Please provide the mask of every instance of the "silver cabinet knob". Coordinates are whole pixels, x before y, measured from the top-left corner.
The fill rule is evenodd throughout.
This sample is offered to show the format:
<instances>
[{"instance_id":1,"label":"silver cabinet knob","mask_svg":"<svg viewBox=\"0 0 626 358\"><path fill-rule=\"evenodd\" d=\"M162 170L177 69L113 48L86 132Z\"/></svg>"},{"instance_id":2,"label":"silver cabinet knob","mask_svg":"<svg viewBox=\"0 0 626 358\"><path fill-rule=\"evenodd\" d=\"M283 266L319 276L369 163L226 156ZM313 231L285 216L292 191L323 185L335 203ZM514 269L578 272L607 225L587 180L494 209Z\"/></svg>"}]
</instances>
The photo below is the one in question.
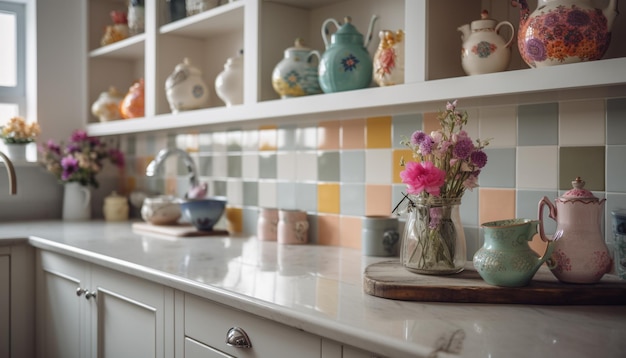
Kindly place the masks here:
<instances>
[{"instance_id":1,"label":"silver cabinet knob","mask_svg":"<svg viewBox=\"0 0 626 358\"><path fill-rule=\"evenodd\" d=\"M228 330L226 340L226 344L233 347L238 348L252 348L251 342L248 336L242 328L238 327L233 327Z\"/></svg>"},{"instance_id":2,"label":"silver cabinet knob","mask_svg":"<svg viewBox=\"0 0 626 358\"><path fill-rule=\"evenodd\" d=\"M88 300L92 298L96 299L96 291L94 291L90 292L86 291L85 296L86 299Z\"/></svg>"},{"instance_id":3,"label":"silver cabinet knob","mask_svg":"<svg viewBox=\"0 0 626 358\"><path fill-rule=\"evenodd\" d=\"M76 295L80 297L82 295L88 292L86 291L88 290L78 287L76 290Z\"/></svg>"}]
</instances>

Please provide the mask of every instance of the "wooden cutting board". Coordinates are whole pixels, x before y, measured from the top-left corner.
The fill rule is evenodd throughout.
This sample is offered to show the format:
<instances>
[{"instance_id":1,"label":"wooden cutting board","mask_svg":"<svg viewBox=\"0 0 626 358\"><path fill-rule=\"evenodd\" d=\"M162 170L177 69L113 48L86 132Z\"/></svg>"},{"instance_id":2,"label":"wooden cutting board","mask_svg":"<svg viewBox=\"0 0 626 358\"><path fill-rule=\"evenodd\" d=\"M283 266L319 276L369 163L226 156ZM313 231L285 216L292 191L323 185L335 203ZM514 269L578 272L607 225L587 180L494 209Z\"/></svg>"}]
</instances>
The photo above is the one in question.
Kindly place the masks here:
<instances>
[{"instance_id":1,"label":"wooden cutting board","mask_svg":"<svg viewBox=\"0 0 626 358\"><path fill-rule=\"evenodd\" d=\"M154 233L170 236L181 237L189 237L212 236L226 236L230 234L225 230L203 231L198 231L193 225L189 224L165 225L155 225L145 222L136 222L132 224L132 229L137 232Z\"/></svg>"},{"instance_id":2,"label":"wooden cutting board","mask_svg":"<svg viewBox=\"0 0 626 358\"><path fill-rule=\"evenodd\" d=\"M626 305L626 282L613 275L605 275L599 283L593 284L568 284L559 282L547 268L543 267L539 270L527 287L511 288L492 286L483 281L473 266L471 262L467 264L464 271L458 274L446 276L436 276L415 274L404 269L398 260L381 262L370 265L365 269L363 286L365 293L378 297L401 300L437 302L524 304L559 305Z\"/></svg>"}]
</instances>

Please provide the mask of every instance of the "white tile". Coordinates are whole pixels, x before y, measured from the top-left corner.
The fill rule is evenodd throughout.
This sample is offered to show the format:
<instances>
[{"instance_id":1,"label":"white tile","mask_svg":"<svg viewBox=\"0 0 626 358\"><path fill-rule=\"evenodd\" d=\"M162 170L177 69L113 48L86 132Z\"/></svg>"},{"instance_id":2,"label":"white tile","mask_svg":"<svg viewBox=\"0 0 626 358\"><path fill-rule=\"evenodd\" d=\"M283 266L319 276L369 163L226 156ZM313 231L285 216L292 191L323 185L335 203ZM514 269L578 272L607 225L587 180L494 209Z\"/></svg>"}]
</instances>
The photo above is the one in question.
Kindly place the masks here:
<instances>
[{"instance_id":1,"label":"white tile","mask_svg":"<svg viewBox=\"0 0 626 358\"><path fill-rule=\"evenodd\" d=\"M313 151L308 152L296 152L296 179L299 181L317 181L318 170L317 163L317 153Z\"/></svg>"},{"instance_id":2,"label":"white tile","mask_svg":"<svg viewBox=\"0 0 626 358\"><path fill-rule=\"evenodd\" d=\"M516 173L517 185L517 189L543 189L552 190L558 187L558 146L522 146L517 148L517 168Z\"/></svg>"},{"instance_id":3,"label":"white tile","mask_svg":"<svg viewBox=\"0 0 626 358\"><path fill-rule=\"evenodd\" d=\"M259 179L259 161L258 156L255 152L254 154L242 154L242 177L246 179Z\"/></svg>"},{"instance_id":4,"label":"white tile","mask_svg":"<svg viewBox=\"0 0 626 358\"><path fill-rule=\"evenodd\" d=\"M212 159L214 159L212 161L213 171L212 169L213 176L218 178L227 177L227 163L228 165L227 159L227 155L224 153L215 153L215 154Z\"/></svg>"},{"instance_id":5,"label":"white tile","mask_svg":"<svg viewBox=\"0 0 626 358\"><path fill-rule=\"evenodd\" d=\"M258 196L259 194L259 200L258 207L266 207L273 208L277 207L277 184L275 180L260 180L259 183Z\"/></svg>"},{"instance_id":6,"label":"white tile","mask_svg":"<svg viewBox=\"0 0 626 358\"><path fill-rule=\"evenodd\" d=\"M228 205L243 205L243 181L240 179L229 179L226 184L227 184L227 193Z\"/></svg>"},{"instance_id":7,"label":"white tile","mask_svg":"<svg viewBox=\"0 0 626 358\"><path fill-rule=\"evenodd\" d=\"M606 140L605 133L605 103L602 98L597 100L591 100L559 102L559 144L566 146L605 145Z\"/></svg>"},{"instance_id":8,"label":"white tile","mask_svg":"<svg viewBox=\"0 0 626 358\"><path fill-rule=\"evenodd\" d=\"M516 124L516 119L517 111L515 106L503 106L501 107L491 107L481 108L479 112L479 134L478 138L482 140L490 140L489 147L515 147L517 135Z\"/></svg>"},{"instance_id":9,"label":"white tile","mask_svg":"<svg viewBox=\"0 0 626 358\"><path fill-rule=\"evenodd\" d=\"M277 152L277 179L282 180L296 180L296 153L292 151L288 152Z\"/></svg>"},{"instance_id":10,"label":"white tile","mask_svg":"<svg viewBox=\"0 0 626 358\"><path fill-rule=\"evenodd\" d=\"M365 182L368 184L392 184L392 149L367 149L365 152Z\"/></svg>"}]
</instances>

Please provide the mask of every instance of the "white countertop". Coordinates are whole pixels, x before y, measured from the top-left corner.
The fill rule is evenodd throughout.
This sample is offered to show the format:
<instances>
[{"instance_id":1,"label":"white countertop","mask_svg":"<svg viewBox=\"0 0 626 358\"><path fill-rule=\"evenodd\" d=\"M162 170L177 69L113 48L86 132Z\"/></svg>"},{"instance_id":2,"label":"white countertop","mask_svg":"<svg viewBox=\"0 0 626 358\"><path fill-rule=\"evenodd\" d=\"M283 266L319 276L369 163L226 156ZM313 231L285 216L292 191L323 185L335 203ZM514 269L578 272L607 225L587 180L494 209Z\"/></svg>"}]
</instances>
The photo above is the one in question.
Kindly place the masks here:
<instances>
[{"instance_id":1,"label":"white countertop","mask_svg":"<svg viewBox=\"0 0 626 358\"><path fill-rule=\"evenodd\" d=\"M626 355L626 306L546 306L404 302L369 296L362 290L362 276L365 266L384 259L362 256L359 250L314 245L286 246L270 242L262 242L253 237L211 237L177 238L132 232L131 222L113 223L98 221L66 223L60 221L0 223L0 245L14 244L25 238L35 247L62 253L153 281L228 305L325 337L389 357L408 357L425 356L436 350L461 344L460 356L469 357L622 357Z\"/></svg>"}]
</instances>

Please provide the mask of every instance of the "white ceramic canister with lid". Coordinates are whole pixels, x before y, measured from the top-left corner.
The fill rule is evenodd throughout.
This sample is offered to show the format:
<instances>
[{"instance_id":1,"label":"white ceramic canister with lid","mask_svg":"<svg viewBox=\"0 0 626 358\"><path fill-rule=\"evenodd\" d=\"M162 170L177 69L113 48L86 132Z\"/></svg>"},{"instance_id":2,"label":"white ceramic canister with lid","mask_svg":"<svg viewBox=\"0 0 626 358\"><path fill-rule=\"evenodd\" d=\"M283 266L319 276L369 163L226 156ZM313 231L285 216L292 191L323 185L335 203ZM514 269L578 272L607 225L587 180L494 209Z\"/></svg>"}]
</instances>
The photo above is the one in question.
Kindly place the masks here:
<instances>
[{"instance_id":1,"label":"white ceramic canister with lid","mask_svg":"<svg viewBox=\"0 0 626 358\"><path fill-rule=\"evenodd\" d=\"M239 55L229 58L225 64L224 69L215 79L215 89L218 96L227 106L237 105L243 103L243 85L244 81L243 58L243 51L240 51Z\"/></svg>"},{"instance_id":2,"label":"white ceramic canister with lid","mask_svg":"<svg viewBox=\"0 0 626 358\"><path fill-rule=\"evenodd\" d=\"M187 58L184 58L183 62L176 66L174 71L167 79L165 85L166 95L172 112L177 113L181 111L191 110L203 108L208 105L209 97L209 93L208 88L202 76L202 72L196 67L191 65L191 61Z\"/></svg>"}]
</instances>

